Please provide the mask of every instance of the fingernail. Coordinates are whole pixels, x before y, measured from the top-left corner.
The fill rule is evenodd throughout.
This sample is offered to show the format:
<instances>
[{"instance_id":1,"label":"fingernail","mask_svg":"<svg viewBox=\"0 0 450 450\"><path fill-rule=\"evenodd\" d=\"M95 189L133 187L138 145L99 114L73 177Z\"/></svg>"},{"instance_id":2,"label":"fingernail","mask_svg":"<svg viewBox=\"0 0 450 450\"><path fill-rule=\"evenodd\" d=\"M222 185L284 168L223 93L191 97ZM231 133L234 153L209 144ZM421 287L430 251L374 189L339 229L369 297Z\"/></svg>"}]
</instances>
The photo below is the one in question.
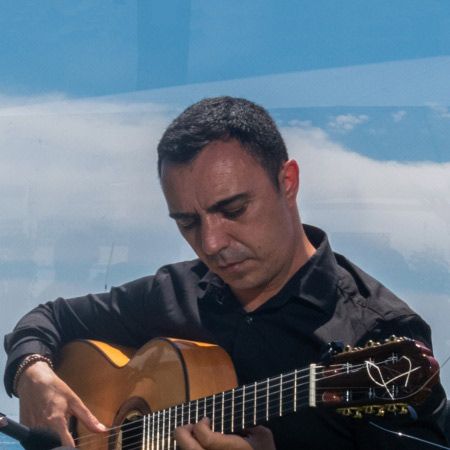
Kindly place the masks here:
<instances>
[{"instance_id":1,"label":"fingernail","mask_svg":"<svg viewBox=\"0 0 450 450\"><path fill-rule=\"evenodd\" d=\"M100 431L104 432L108 430L108 428L106 426L99 422L97 425Z\"/></svg>"}]
</instances>

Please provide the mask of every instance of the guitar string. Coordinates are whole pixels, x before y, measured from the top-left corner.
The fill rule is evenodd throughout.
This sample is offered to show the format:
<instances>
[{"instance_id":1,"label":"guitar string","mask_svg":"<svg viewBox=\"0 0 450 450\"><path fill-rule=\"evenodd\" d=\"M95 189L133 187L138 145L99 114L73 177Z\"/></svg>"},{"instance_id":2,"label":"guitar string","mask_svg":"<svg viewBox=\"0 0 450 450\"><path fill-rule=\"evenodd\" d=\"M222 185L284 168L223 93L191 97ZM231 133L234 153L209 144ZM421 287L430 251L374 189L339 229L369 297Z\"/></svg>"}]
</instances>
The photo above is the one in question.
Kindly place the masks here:
<instances>
[{"instance_id":1,"label":"guitar string","mask_svg":"<svg viewBox=\"0 0 450 450\"><path fill-rule=\"evenodd\" d=\"M124 425L117 425L119 426L109 428L108 431L111 431L115 429L121 428L125 429L128 425L132 425L132 421L131 423ZM297 371L297 374L301 373L308 372L310 371L309 367L307 368L301 369ZM309 375L310 374L299 377L298 376L298 380L304 379L309 377ZM78 442L84 438L89 436L91 435L86 435L86 436L78 438L77 440ZM271 380L275 380L280 377L279 376L277 377L271 378ZM241 387L235 389L237 392L237 390L242 388L242 385ZM182 404L188 404L192 402L190 402L186 402ZM181 410L181 404L177 405ZM177 415L177 418L182 416L180 412L180 415ZM273 385L274 388L278 385ZM293 377L294 376L294 372L292 372ZM220 393L216 395L220 395L222 393ZM209 398L213 396L211 396L206 397ZM322 367L324 366L320 366L318 367Z\"/></svg>"},{"instance_id":2,"label":"guitar string","mask_svg":"<svg viewBox=\"0 0 450 450\"><path fill-rule=\"evenodd\" d=\"M135 426L135 422L131 422L124 425L118 425L120 426L110 428L109 431L111 431L115 428L117 429L121 428L124 431L131 431L133 426ZM280 395L280 391L274 390L280 386L280 384L276 384L272 383L273 384L269 386L271 391L269 395L272 396ZM292 380L286 380L287 374L283 383L284 384L283 389L284 391L293 389L293 386L284 387L295 380L295 378ZM335 369L331 371L332 375L322 377L321 380L341 375L340 373L336 373L336 366ZM240 400L241 398L238 394L235 398L235 402L238 408L242 406L242 402L237 402L236 400ZM244 400L245 403L249 402L250 403L254 401L254 396ZM90 435L86 435L78 438L78 443L82 440L90 437ZM174 420L177 424L180 417L181 418L181 414L174 416ZM260 396L257 397L257 401L263 398L267 395L263 392ZM340 366L347 370L347 365L345 364ZM274 381L281 378L279 377L275 377L271 379ZM305 385L303 384L298 384L297 389ZM225 412L228 413L229 407L225 407ZM330 388L323 387L322 390L329 390ZM362 387L358 389L366 390L367 388ZM204 401L204 397L203 399L199 399L199 402ZM241 391L242 387L235 389ZM253 385L247 385L247 387L253 387ZM187 404L193 405L193 401ZM357 366L353 366L352 369L354 370ZM139 430L140 425L135 428ZM359 366L363 368L363 363ZM296 380L303 378L307 378L305 377L301 377ZM334 387L332 388L336 389L339 387ZM158 413L155 411L154 415ZM228 402L229 398L225 401ZM265 380L262 383L264 384Z\"/></svg>"},{"instance_id":3,"label":"guitar string","mask_svg":"<svg viewBox=\"0 0 450 450\"><path fill-rule=\"evenodd\" d=\"M173 429L171 432L166 434L160 435L158 440L156 436L151 436L147 435L143 436L138 436L143 438L143 442L136 444L138 446L132 447L135 445L135 441L129 442L125 442L128 438L122 439L122 450L132 450L140 448L149 448L152 444L154 446L150 448L158 448L161 449L165 448L169 449L175 445L175 441L173 437ZM287 414L293 412L293 401L286 403L284 414ZM230 420L226 420L226 431L230 430ZM273 409L273 406L278 407L278 403L276 399L272 402L271 409ZM265 407L263 406L258 409L264 413ZM241 425L237 425L236 430L241 429ZM167 442L171 443L168 446L164 445L163 447L162 443L167 444ZM301 398L307 399L309 395L306 395ZM136 439L136 434L134 436L128 439ZM319 404L324 402L318 401ZM252 422L249 426L253 426ZM262 421L258 422L262 424ZM265 414L260 414L263 416Z\"/></svg>"},{"instance_id":4,"label":"guitar string","mask_svg":"<svg viewBox=\"0 0 450 450\"><path fill-rule=\"evenodd\" d=\"M280 386L280 383L275 383L280 380L280 376L277 376L269 379L271 382L269 386L271 391L270 395L275 395L280 393L274 390ZM295 380L295 370L294 372L284 375L282 382L286 384ZM108 428L108 431L111 431L115 429L120 429L128 431L127 428L135 424L131 422L124 425L119 425L115 427ZM331 375L322 377L321 380L340 375L335 373L338 365L335 365L335 369L328 371L333 373ZM297 375L297 383L302 380L309 378L309 374L299 377ZM303 372L308 372L311 370L308 368L297 370L297 374ZM258 394L257 400L265 397L266 393L262 392ZM76 439L78 440L75 441L79 442L83 439L88 437L92 435L86 435ZM239 386L241 387L235 388L235 392L239 391L239 394L242 390L243 386ZM297 384L297 388L299 388L309 383L304 383L302 384ZM182 416L181 412L175 416L177 420ZM235 398L235 402L242 397L238 394ZM189 402L185 402L184 405L192 404L195 400ZM263 380L256 383L264 384L267 380ZM246 385L247 389L254 386L254 384ZM198 400L200 401L204 401L205 397ZM317 366L319 369L325 366ZM181 411L181 403L178 407ZM346 365L342 364L341 367L346 367ZM223 393L218 393L217 396L219 396ZM156 411L152 414L157 414L158 411ZM361 368L365 365L361 364L360 366ZM290 375L293 379L288 379ZM209 396L205 398L210 398L213 396ZM186 412L188 409L186 406ZM252 400L254 399L252 396ZM172 409L175 407L171 407Z\"/></svg>"},{"instance_id":5,"label":"guitar string","mask_svg":"<svg viewBox=\"0 0 450 450\"><path fill-rule=\"evenodd\" d=\"M397 431L387 429L370 421L369 423L374 426L380 429L398 436L399 437L404 437L408 439L415 440L441 449L450 450L450 447L446 447L436 443L429 441ZM433 378L437 375L438 371L431 375L427 381L422 385L422 389L428 384L430 383ZM170 447L176 448L176 443L174 440L172 441L169 440L170 443ZM447 364L450 359L449 356L444 362L441 368ZM151 442L153 448L155 442ZM420 388L416 391L416 392L420 392ZM149 448L148 445L150 443L147 443L147 448ZM170 450L168 445L167 450ZM127 449L130 450L132 449Z\"/></svg>"},{"instance_id":6,"label":"guitar string","mask_svg":"<svg viewBox=\"0 0 450 450\"><path fill-rule=\"evenodd\" d=\"M128 432L141 429L141 425L136 425L135 421L127 424L109 428L108 431L124 431ZM273 382L270 386L271 391L269 396L275 395L279 395L280 390L274 390L280 388L280 383L275 384L274 382L280 378L279 376L271 379ZM85 444L88 438L93 437L97 437L99 434L94 434L89 434L76 439L75 438L75 442L79 444L81 443ZM181 412L174 416L176 423L183 418ZM257 400L263 398L267 395L263 392L258 395ZM155 411L147 416L153 416L153 420L158 413L158 411ZM298 384L297 389L301 388L310 383L301 383L303 384ZM308 378L309 375L307 376L300 377L296 380L298 381L302 379ZM229 412L229 406L223 410L227 413ZM195 400L184 404L188 404L192 405ZM242 386L236 389L236 391L242 389ZM181 405L177 405L179 410L181 410ZM309 368L301 371L309 371ZM242 402L238 405L242 407ZM296 379L294 377L291 381L291 382ZM337 374L333 374L332 376L337 376ZM240 400L240 396L236 398ZM217 396L220 396L220 392ZM207 397L211 399L211 396ZM249 399L244 401L250 401ZM186 413L188 410L186 407ZM203 400L203 398L198 400ZM286 391L286 388L283 389ZM252 396L252 400L254 399Z\"/></svg>"},{"instance_id":7,"label":"guitar string","mask_svg":"<svg viewBox=\"0 0 450 450\"><path fill-rule=\"evenodd\" d=\"M289 401L285 399L282 409L283 414L294 411L298 408L304 407L303 401L308 399L308 395L303 395L302 391L296 401L290 397ZM134 441L137 436L141 437L142 431L142 419L136 422L138 426L133 429L137 433L132 433L133 430L129 430L122 439L125 444L126 439ZM269 400L268 404L268 408L272 417L279 407L279 403L277 398ZM265 405L260 405L252 412L258 417L257 422L261 422L260 418L265 416ZM234 430L231 426L232 417L224 417L223 422L224 429L228 432ZM170 438L173 431L172 427L167 427L167 431L162 434L160 427L156 429L161 432L160 440ZM237 418L234 418L233 423L237 422L236 429L242 428L239 423L241 421ZM247 418L246 421L249 425L253 425L254 423L251 418ZM330 406L330 402L319 400L318 399L317 404L327 403ZM99 436L95 435L95 440L99 440ZM383 399L385 403L387 399ZM152 422L149 419L148 422ZM248 417L247 413L245 416ZM161 423L163 419L161 418Z\"/></svg>"},{"instance_id":8,"label":"guitar string","mask_svg":"<svg viewBox=\"0 0 450 450\"><path fill-rule=\"evenodd\" d=\"M288 376L286 374L283 381L281 392L280 390L273 390L279 388L280 384L273 384L269 386L271 392L270 392L269 396L277 396L287 391L291 391L295 388L292 384L295 380L295 378L290 380L285 378ZM135 422L129 422L131 423L110 428L109 431L120 428L124 431L128 432L134 429L141 429L141 425L135 426ZM241 398L238 394L235 398L235 407L239 408L247 403L251 403L255 402L254 396L244 399L244 402L240 402ZM321 380L327 379L339 376L341 374L336 372L338 365L335 365L335 368L333 370L327 371L333 373L328 376L322 376ZM99 436L95 434L80 437L76 440L79 444L83 439L85 444L87 438L88 439L91 436ZM266 393L261 393L263 394L256 397L256 402L262 398L266 397ZM178 423L178 419L182 416L178 414L173 417L175 423ZM330 390L330 387L321 387L317 390ZM342 363L341 368L347 370L347 365ZM308 383L303 384L298 384L296 388L300 388ZM227 415L230 407L226 407L224 411ZM366 390L369 387L360 387L357 389ZM270 379L274 381L281 378L279 377L281 376ZM253 388L254 384L249 385L245 385L249 388ZM359 366L353 365L352 369L353 371ZM204 397L203 399L199 399L199 403L204 402ZM242 390L242 387L236 389L236 391ZM337 389L340 387L332 387L331 389ZM275 404L278 400L278 397L274 400ZM228 403L230 399L226 399L225 402ZM306 377L299 377L296 382L300 379ZM365 365L362 364L358 367L362 367ZM308 369L304 369L301 371L310 370ZM265 380L261 383L264 385ZM192 402L188 403L192 406ZM295 373L290 374L295 376ZM157 414L156 411L153 415ZM385 360L389 362L389 359ZM352 390L355 391L354 387ZM291 384L291 386L287 385ZM284 400L285 402L288 400Z\"/></svg>"},{"instance_id":9,"label":"guitar string","mask_svg":"<svg viewBox=\"0 0 450 450\"><path fill-rule=\"evenodd\" d=\"M140 432L122 439L122 443L123 445L127 439L133 441L122 446L123 449L127 448L129 445L133 445L133 442L137 437L141 437L141 431L143 427L141 425L135 428ZM294 411L293 405L295 401L292 398L285 402L284 413L286 414ZM172 439L171 435L174 430L168 430L168 432L160 435L160 441L167 441L168 436L171 440ZM271 399L269 408L272 412L274 408L278 409L279 404L277 399ZM260 405L257 409L257 417L264 416L264 414L260 414L260 412L265 412L265 405ZM231 422L228 418L225 422L227 430L229 429L230 423ZM308 398L308 395L301 395L299 400L302 401ZM318 404L327 403L319 399L317 402ZM236 426L237 429L241 428L240 426ZM253 423L249 424L253 426Z\"/></svg>"}]
</instances>

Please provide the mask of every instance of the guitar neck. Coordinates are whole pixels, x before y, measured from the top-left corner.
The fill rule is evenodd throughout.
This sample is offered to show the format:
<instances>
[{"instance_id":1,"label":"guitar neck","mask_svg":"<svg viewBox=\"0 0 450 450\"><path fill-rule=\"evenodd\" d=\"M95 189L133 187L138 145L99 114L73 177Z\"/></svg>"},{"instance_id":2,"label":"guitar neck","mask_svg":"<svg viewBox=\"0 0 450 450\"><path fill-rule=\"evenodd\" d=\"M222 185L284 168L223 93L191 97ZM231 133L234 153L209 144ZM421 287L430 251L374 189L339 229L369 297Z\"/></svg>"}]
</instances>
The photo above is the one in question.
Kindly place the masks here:
<instances>
[{"instance_id":1,"label":"guitar neck","mask_svg":"<svg viewBox=\"0 0 450 450\"><path fill-rule=\"evenodd\" d=\"M188 424L196 423L206 416L210 419L212 430L227 434L237 432L249 427L264 423L275 417L279 417L297 411L300 407L308 405L315 406L316 400L315 388L317 375L317 366L313 364L307 369L297 370L261 381L240 386L240 387L171 407L167 409L155 412L143 417L143 436L150 441L155 438L171 442L171 436L176 427Z\"/></svg>"}]
</instances>

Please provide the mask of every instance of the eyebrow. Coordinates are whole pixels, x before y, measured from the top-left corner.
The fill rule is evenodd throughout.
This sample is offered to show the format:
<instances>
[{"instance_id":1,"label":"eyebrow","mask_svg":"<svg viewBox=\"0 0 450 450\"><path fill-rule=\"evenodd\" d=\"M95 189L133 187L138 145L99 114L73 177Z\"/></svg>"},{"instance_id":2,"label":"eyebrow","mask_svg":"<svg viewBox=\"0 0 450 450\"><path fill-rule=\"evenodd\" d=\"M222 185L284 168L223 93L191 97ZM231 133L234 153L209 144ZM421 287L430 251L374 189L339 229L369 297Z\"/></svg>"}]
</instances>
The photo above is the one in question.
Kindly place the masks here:
<instances>
[{"instance_id":1,"label":"eyebrow","mask_svg":"<svg viewBox=\"0 0 450 450\"><path fill-rule=\"evenodd\" d=\"M224 199L220 200L207 208L207 212L211 213L215 213L221 211L229 205L237 201L247 201L250 197L250 193L241 193L234 195ZM198 215L195 213L173 212L169 213L169 215L172 218L176 220L195 217Z\"/></svg>"}]
</instances>

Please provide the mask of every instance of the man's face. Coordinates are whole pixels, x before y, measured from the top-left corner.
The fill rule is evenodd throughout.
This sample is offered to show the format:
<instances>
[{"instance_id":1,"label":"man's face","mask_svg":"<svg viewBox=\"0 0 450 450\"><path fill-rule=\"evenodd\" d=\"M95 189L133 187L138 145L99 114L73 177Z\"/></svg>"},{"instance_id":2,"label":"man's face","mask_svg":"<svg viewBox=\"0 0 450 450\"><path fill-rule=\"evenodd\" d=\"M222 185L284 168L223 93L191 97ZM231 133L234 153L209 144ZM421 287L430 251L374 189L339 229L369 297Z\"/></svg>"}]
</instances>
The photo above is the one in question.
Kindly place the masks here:
<instances>
[{"instance_id":1,"label":"man's face","mask_svg":"<svg viewBox=\"0 0 450 450\"><path fill-rule=\"evenodd\" d=\"M286 163L280 173L280 189L278 190L261 165L234 140L224 141L215 141L206 146L194 160L187 164L163 163L161 180L170 215L176 222L183 236L205 264L229 285L236 295L247 296L257 295L263 291L276 289L279 283L284 284L286 275L294 263L298 233L296 198L298 177L297 165L294 170L296 179L294 183L286 182L286 166L295 162Z\"/></svg>"}]
</instances>

